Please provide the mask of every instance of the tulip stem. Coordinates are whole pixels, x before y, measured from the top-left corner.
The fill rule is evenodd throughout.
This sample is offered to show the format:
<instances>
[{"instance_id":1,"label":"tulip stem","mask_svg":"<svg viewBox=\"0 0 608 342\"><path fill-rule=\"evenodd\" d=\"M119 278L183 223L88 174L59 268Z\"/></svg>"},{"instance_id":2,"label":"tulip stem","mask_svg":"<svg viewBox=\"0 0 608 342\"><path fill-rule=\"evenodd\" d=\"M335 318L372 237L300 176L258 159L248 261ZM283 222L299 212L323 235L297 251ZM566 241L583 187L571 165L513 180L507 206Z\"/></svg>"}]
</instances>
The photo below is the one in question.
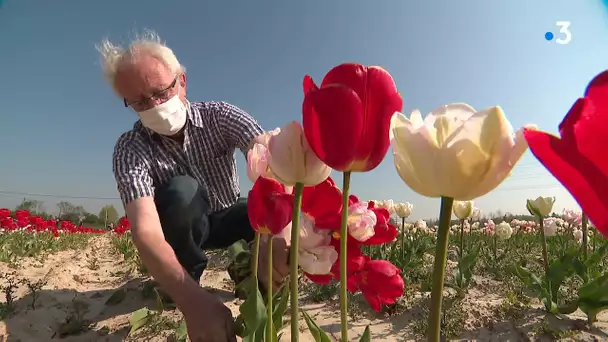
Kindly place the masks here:
<instances>
[{"instance_id":1,"label":"tulip stem","mask_svg":"<svg viewBox=\"0 0 608 342\"><path fill-rule=\"evenodd\" d=\"M267 247L267 265L268 271L267 302L267 313L266 336L266 341L273 341L273 289L272 283L273 273L273 259L272 255L273 251L273 236L269 236Z\"/></svg>"},{"instance_id":2,"label":"tulip stem","mask_svg":"<svg viewBox=\"0 0 608 342\"><path fill-rule=\"evenodd\" d=\"M447 261L447 253L451 219L454 199L449 197L441 197L441 204L439 224L435 254L432 284L431 302L430 313L428 321L428 334L427 341L432 342L439 342L441 335L441 312L443 291L446 265Z\"/></svg>"},{"instance_id":3,"label":"tulip stem","mask_svg":"<svg viewBox=\"0 0 608 342\"><path fill-rule=\"evenodd\" d=\"M402 261L405 257L405 251L404 253L405 245L405 237L406 239L405 232L405 217L402 218L401 231L401 246L400 250L401 256Z\"/></svg>"},{"instance_id":4,"label":"tulip stem","mask_svg":"<svg viewBox=\"0 0 608 342\"><path fill-rule=\"evenodd\" d=\"M460 237L459 241L460 253L460 258L463 258L464 254L464 219L461 219L460 222Z\"/></svg>"},{"instance_id":5,"label":"tulip stem","mask_svg":"<svg viewBox=\"0 0 608 342\"><path fill-rule=\"evenodd\" d=\"M583 235L582 240L582 249L584 261L588 260L587 259L588 251L588 220L587 216L583 213L582 215L581 222L581 227Z\"/></svg>"},{"instance_id":6,"label":"tulip stem","mask_svg":"<svg viewBox=\"0 0 608 342\"><path fill-rule=\"evenodd\" d=\"M298 293L298 287L299 245L300 231L299 226L301 205L302 201L302 194L304 186L302 183L296 183L294 194L294 203L292 220L291 235L290 260L290 287L291 331L291 342L297 342L299 339L299 319L298 302L299 298Z\"/></svg>"},{"instance_id":7,"label":"tulip stem","mask_svg":"<svg viewBox=\"0 0 608 342\"><path fill-rule=\"evenodd\" d=\"M548 260L547 245L545 233L544 228L544 217L540 217L539 222L539 227L541 240L542 250L543 264L543 268L545 272L545 276L548 272L549 263Z\"/></svg>"},{"instance_id":8,"label":"tulip stem","mask_svg":"<svg viewBox=\"0 0 608 342\"><path fill-rule=\"evenodd\" d=\"M256 232L254 241L253 245L252 254L253 265L252 266L253 270L253 274L255 278L256 282L258 278L259 253L260 245L261 234Z\"/></svg>"},{"instance_id":9,"label":"tulip stem","mask_svg":"<svg viewBox=\"0 0 608 342\"><path fill-rule=\"evenodd\" d=\"M348 318L347 295L347 252L348 230L347 222L348 218L349 194L351 172L343 172L342 207L342 213L340 235L340 253L339 257L340 263L340 295L341 341L348 341Z\"/></svg>"}]
</instances>

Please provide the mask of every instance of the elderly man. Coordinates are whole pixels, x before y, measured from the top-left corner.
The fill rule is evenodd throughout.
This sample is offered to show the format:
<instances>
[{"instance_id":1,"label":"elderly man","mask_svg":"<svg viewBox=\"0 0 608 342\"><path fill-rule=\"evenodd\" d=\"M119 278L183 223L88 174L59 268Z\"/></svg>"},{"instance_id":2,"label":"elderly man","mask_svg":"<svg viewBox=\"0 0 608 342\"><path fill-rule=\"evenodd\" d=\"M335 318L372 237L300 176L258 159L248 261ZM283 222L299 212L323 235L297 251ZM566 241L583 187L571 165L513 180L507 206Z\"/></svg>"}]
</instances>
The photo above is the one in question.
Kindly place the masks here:
<instances>
[{"instance_id":1,"label":"elderly man","mask_svg":"<svg viewBox=\"0 0 608 342\"><path fill-rule=\"evenodd\" d=\"M109 84L128 107L138 114L139 118L131 130L121 135L116 143L113 156L113 170L119 192L132 227L132 237L143 261L157 281L184 314L191 341L237 341L232 326L232 313L217 298L200 287L199 281L207 265L207 258L203 250L210 248L224 248L241 239L250 241L255 237L247 216L247 202L240 197L234 154L237 147L246 155L256 141L261 141L263 130L253 117L239 108L224 102L191 102L187 100L187 80L184 67L180 64L171 49L164 45L154 33L147 32L145 37L135 40L126 48L119 47L106 40L97 48L101 52L103 73ZM286 244L280 241L274 259L276 278L283 279L288 273ZM262 269L267 262L260 260L260 277L263 283L267 272ZM265 259L267 254L261 253L260 258Z\"/></svg>"}]
</instances>

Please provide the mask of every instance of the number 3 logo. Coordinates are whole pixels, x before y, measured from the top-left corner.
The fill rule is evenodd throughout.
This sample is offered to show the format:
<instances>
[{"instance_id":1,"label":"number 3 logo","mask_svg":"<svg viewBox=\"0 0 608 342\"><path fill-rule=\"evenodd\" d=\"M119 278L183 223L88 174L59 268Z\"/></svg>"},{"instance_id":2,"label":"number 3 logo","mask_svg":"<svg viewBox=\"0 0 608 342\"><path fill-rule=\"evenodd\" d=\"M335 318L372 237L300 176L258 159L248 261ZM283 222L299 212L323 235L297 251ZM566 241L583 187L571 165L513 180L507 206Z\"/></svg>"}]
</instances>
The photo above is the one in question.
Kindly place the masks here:
<instances>
[{"instance_id":1,"label":"number 3 logo","mask_svg":"<svg viewBox=\"0 0 608 342\"><path fill-rule=\"evenodd\" d=\"M570 30L570 27L571 23L566 21L559 21L555 24L560 28L559 32L564 36L555 40L556 43L564 45L569 43L570 42L572 38L572 34Z\"/></svg>"}]
</instances>

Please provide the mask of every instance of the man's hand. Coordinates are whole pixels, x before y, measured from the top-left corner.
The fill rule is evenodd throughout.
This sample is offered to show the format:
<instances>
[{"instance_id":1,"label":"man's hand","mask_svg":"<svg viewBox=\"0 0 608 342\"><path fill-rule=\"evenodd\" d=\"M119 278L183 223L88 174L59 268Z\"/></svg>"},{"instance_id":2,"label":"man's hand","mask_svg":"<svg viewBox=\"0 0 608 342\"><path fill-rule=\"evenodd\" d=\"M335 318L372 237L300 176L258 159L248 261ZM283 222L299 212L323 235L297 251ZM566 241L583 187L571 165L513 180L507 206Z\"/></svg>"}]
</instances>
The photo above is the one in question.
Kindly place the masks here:
<instances>
[{"instance_id":1,"label":"man's hand","mask_svg":"<svg viewBox=\"0 0 608 342\"><path fill-rule=\"evenodd\" d=\"M201 288L200 291L192 295L189 303L180 308L184 315L186 322L190 341L195 342L236 342L237 340L234 328L234 322L232 314L229 308L224 305L217 297Z\"/></svg>"},{"instance_id":2,"label":"man's hand","mask_svg":"<svg viewBox=\"0 0 608 342\"><path fill-rule=\"evenodd\" d=\"M273 253L272 251L273 260L272 287L274 292L278 291L281 285L289 273L289 247L287 246L287 242L285 238L281 236L276 236L273 240ZM260 245L258 271L258 277L264 286L268 287L268 238L267 236L263 236Z\"/></svg>"}]
</instances>

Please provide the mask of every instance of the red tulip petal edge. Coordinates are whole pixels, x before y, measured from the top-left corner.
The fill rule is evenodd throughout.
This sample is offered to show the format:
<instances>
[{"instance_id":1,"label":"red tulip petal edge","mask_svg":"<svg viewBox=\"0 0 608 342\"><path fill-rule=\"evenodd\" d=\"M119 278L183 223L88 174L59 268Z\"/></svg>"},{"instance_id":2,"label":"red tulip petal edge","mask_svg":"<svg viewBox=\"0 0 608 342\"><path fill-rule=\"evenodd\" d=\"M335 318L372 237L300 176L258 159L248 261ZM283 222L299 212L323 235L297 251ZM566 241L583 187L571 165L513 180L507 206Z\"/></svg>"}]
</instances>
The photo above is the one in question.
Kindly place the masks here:
<instances>
[{"instance_id":1,"label":"red tulip petal edge","mask_svg":"<svg viewBox=\"0 0 608 342\"><path fill-rule=\"evenodd\" d=\"M579 204L584 212L595 226L604 236L608 236L608 158L606 158L606 150L608 143L608 70L595 77L590 83L583 98L578 99L567 114L559 127L560 138L545 132L533 130L527 130L523 133L532 153L571 194Z\"/></svg>"}]
</instances>

